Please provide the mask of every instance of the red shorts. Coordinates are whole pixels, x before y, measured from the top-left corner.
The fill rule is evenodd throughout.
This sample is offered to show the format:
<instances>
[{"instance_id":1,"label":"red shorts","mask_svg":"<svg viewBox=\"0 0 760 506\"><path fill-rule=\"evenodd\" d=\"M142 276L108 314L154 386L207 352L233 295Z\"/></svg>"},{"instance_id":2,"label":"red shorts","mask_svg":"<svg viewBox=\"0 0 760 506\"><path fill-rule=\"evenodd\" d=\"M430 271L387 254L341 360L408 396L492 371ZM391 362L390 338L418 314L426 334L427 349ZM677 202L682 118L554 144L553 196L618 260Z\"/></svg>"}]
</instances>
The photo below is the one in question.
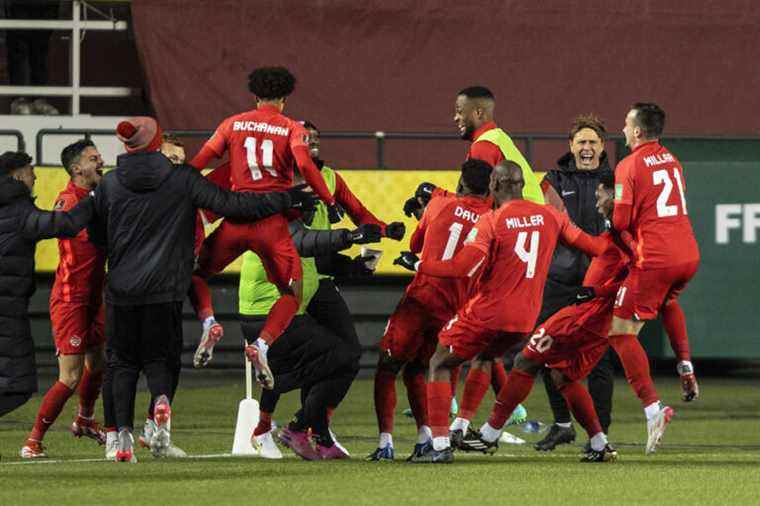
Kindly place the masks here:
<instances>
[{"instance_id":1,"label":"red shorts","mask_svg":"<svg viewBox=\"0 0 760 506\"><path fill-rule=\"evenodd\" d=\"M511 348L522 341L526 335L519 333L512 333L486 328L476 321L469 319L465 316L459 314L448 322L438 335L438 340L441 345L449 348L451 353L464 360L470 360L481 354L490 357L501 357Z\"/></svg>"},{"instance_id":2,"label":"red shorts","mask_svg":"<svg viewBox=\"0 0 760 506\"><path fill-rule=\"evenodd\" d=\"M656 318L662 306L666 303L676 299L685 288L689 280L693 277L700 263L696 261L668 268L644 270L635 267L631 267L627 276L617 293L613 313L616 317L627 320L650 320Z\"/></svg>"},{"instance_id":3,"label":"red shorts","mask_svg":"<svg viewBox=\"0 0 760 506\"><path fill-rule=\"evenodd\" d=\"M51 322L57 355L74 355L83 354L87 351L103 345L105 341L104 324L104 305L94 306L87 303L52 302L50 306Z\"/></svg>"},{"instance_id":4,"label":"red shorts","mask_svg":"<svg viewBox=\"0 0 760 506\"><path fill-rule=\"evenodd\" d=\"M550 368L559 370L572 381L577 381L586 377L596 365L608 348L608 340L606 336L601 336L588 330L577 324L579 314L583 314L583 309L574 305L563 308L538 327L526 346L522 349L522 354L530 361L546 365Z\"/></svg>"},{"instance_id":5,"label":"red shorts","mask_svg":"<svg viewBox=\"0 0 760 506\"><path fill-rule=\"evenodd\" d=\"M221 224L202 244L196 273L205 279L221 271L248 249L259 256L266 271L268 280L279 288L287 288L295 281L302 280L302 269L301 260L292 241L287 219L279 214L251 223L237 223L224 219Z\"/></svg>"},{"instance_id":6,"label":"red shorts","mask_svg":"<svg viewBox=\"0 0 760 506\"><path fill-rule=\"evenodd\" d=\"M415 299L405 295L401 300L389 320L384 335L381 340L380 345L381 352L388 354L392 358L406 363L418 358L424 363L428 363L436 347L438 333L445 323L432 315L425 304Z\"/></svg>"}]
</instances>

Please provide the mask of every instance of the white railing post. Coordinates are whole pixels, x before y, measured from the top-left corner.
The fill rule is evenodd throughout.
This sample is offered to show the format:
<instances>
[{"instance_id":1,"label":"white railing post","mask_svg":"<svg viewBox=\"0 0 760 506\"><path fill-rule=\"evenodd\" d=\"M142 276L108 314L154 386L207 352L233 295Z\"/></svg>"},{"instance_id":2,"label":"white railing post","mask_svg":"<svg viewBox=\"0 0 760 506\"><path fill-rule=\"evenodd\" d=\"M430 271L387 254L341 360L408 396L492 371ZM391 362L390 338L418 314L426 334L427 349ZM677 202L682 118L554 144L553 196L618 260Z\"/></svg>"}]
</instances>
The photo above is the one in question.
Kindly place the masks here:
<instances>
[{"instance_id":1,"label":"white railing post","mask_svg":"<svg viewBox=\"0 0 760 506\"><path fill-rule=\"evenodd\" d=\"M76 116L80 114L80 78L81 48L80 44L81 36L80 32L81 12L81 0L74 0L73 4L72 13L71 54L71 68L70 68L72 92L71 99L71 115Z\"/></svg>"}]
</instances>

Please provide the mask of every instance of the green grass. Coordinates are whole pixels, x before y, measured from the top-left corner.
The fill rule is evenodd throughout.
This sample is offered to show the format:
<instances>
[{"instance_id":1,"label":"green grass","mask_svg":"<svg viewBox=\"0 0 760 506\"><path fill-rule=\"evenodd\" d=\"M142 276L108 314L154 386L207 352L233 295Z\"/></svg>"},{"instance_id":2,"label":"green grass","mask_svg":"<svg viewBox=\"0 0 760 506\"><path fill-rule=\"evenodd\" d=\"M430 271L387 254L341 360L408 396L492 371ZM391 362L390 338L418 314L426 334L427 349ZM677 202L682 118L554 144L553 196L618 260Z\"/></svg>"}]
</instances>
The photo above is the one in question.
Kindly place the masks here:
<instances>
[{"instance_id":1,"label":"green grass","mask_svg":"<svg viewBox=\"0 0 760 506\"><path fill-rule=\"evenodd\" d=\"M496 456L458 455L453 466L413 466L402 462L413 443L414 423L398 414L395 440L399 462L378 464L364 462L362 458L374 449L376 429L370 380L357 381L335 417L334 428L355 459L347 462L303 462L287 454L283 462L241 458L208 458L179 461L155 460L142 450L138 466L105 462L69 462L65 460L102 458L102 449L89 440L76 441L65 430L74 413L73 401L45 439L51 458L65 461L46 464L13 464L40 401L36 396L26 406L0 420L0 505L132 504L150 500L154 505L187 504L219 505L224 504L437 504L664 504L757 504L760 487L760 392L751 380L702 379L702 399L688 406L678 400L678 384L670 379L657 381L661 393L675 408L677 417L666 434L664 447L654 456L644 457L645 425L642 411L624 380L617 382L611 436L621 455L616 464L582 464L577 461L578 447L565 446L550 454L539 454L530 447L502 446ZM202 387L204 377L193 372L181 388L174 407L173 440L192 455L228 453L231 447L237 404L243 390L240 381L212 376L214 386ZM547 420L548 410L542 385L538 384L526 404L531 419ZM288 395L281 404L275 419L284 423L296 407L296 395ZM480 424L493 398L488 396L476 422ZM402 385L399 381L399 412L406 407ZM139 414L147 399L142 392L138 397ZM518 430L513 432L533 442L539 437L525 434ZM579 432L579 444L586 440Z\"/></svg>"}]
</instances>

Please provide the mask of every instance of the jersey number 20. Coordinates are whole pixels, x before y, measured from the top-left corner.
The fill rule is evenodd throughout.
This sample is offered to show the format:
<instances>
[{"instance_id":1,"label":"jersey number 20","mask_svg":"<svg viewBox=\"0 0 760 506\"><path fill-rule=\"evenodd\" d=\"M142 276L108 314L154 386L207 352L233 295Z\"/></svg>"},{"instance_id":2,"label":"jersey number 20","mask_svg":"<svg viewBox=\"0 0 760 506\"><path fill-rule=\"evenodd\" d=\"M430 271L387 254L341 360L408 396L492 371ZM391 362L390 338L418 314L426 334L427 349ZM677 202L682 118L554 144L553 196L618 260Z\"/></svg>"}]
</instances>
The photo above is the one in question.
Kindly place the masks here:
<instances>
[{"instance_id":1,"label":"jersey number 20","mask_svg":"<svg viewBox=\"0 0 760 506\"><path fill-rule=\"evenodd\" d=\"M262 168L275 178L279 175L273 168L273 160L274 144L272 140L268 139L262 140L260 148L261 152L260 165L257 160L258 155L257 150L257 139L254 137L246 137L244 145L246 151L247 163L250 170L252 179L256 181L263 178Z\"/></svg>"},{"instance_id":2,"label":"jersey number 20","mask_svg":"<svg viewBox=\"0 0 760 506\"><path fill-rule=\"evenodd\" d=\"M667 205L673 188L673 184L669 172L665 169L661 169L653 172L653 185L663 185L662 191L658 197L656 204L658 217L669 217L678 215L678 205ZM683 185L680 173L677 168L673 168L673 176L676 182L680 197L683 213L685 216L687 213Z\"/></svg>"}]
</instances>

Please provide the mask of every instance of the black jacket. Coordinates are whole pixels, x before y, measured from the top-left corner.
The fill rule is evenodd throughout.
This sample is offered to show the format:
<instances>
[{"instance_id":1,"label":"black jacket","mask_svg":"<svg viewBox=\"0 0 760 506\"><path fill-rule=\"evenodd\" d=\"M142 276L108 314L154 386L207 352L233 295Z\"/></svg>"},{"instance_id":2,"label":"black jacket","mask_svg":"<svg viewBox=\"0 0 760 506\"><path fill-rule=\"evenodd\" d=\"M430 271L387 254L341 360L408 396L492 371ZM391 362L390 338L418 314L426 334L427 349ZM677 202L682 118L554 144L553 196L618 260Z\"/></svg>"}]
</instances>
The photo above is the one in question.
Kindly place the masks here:
<instances>
[{"instance_id":1,"label":"black jacket","mask_svg":"<svg viewBox=\"0 0 760 506\"><path fill-rule=\"evenodd\" d=\"M8 393L29 393L37 391L37 380L33 341L28 316L29 300L35 290L35 249L38 240L54 237L74 237L90 220L93 213L92 199L86 198L68 213L43 211L35 206L30 192L24 184L9 177L0 177L0 395Z\"/></svg>"},{"instance_id":2,"label":"black jacket","mask_svg":"<svg viewBox=\"0 0 760 506\"><path fill-rule=\"evenodd\" d=\"M591 171L581 171L576 168L574 156L569 152L558 160L557 167L546 174L545 179L556 191L562 199L571 220L584 231L592 235L599 235L607 229L606 220L596 211L596 198L595 194L602 173L612 171L608 163L606 152L602 154L599 168ZM554 252L545 289L542 317L549 317L546 313L550 314L572 302L575 293L574 288L580 286L590 263L590 259L581 252L558 243Z\"/></svg>"},{"instance_id":3,"label":"black jacket","mask_svg":"<svg viewBox=\"0 0 760 506\"><path fill-rule=\"evenodd\" d=\"M290 207L290 198L287 193L260 194L225 191L210 182L195 169L187 165L175 166L159 152L126 154L118 157L116 169L106 174L95 191L96 226L91 231L91 238L106 245L109 271L106 292L106 302L117 305L143 305L185 300L190 283L194 260L194 238L197 208L208 209L219 215L246 221L253 221L282 212Z\"/></svg>"}]
</instances>

